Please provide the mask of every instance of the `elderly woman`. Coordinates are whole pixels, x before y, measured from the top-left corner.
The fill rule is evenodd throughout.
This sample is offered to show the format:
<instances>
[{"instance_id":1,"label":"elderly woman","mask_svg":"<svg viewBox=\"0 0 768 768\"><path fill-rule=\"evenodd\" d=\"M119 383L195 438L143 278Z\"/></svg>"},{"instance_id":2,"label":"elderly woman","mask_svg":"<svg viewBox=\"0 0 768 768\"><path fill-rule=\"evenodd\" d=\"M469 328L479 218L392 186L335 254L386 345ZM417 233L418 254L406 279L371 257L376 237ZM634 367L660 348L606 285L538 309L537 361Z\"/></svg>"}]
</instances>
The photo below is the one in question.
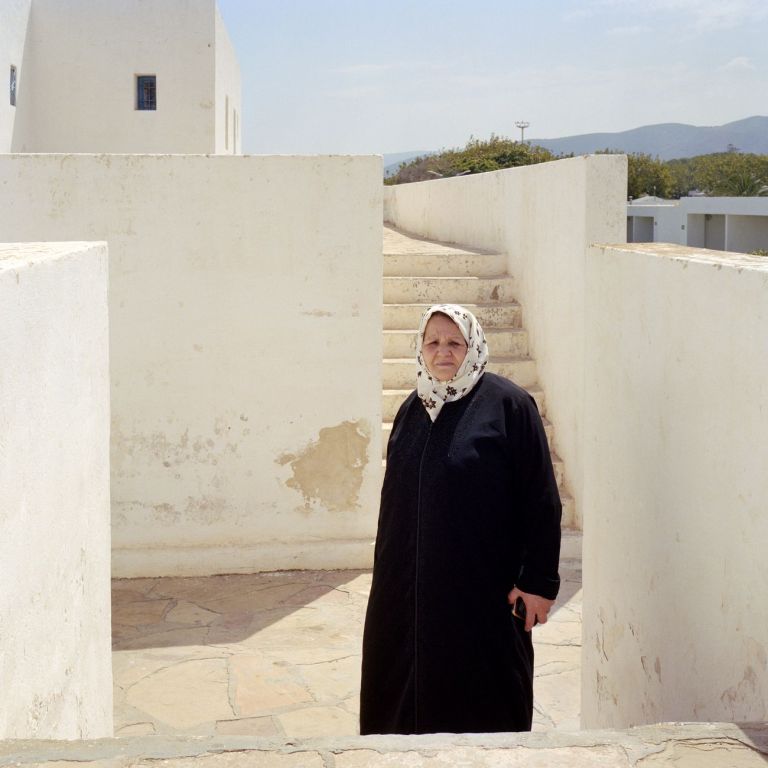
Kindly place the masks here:
<instances>
[{"instance_id":1,"label":"elderly woman","mask_svg":"<svg viewBox=\"0 0 768 768\"><path fill-rule=\"evenodd\" d=\"M471 312L454 304L433 305L422 317L417 343L417 387L398 410L389 441L376 544L373 578L364 631L360 720L361 734L518 731L531 729L533 706L533 650L530 631L535 623L544 623L557 592L561 506L543 426L531 395L507 379L485 371L489 353L482 329Z\"/></svg>"}]
</instances>

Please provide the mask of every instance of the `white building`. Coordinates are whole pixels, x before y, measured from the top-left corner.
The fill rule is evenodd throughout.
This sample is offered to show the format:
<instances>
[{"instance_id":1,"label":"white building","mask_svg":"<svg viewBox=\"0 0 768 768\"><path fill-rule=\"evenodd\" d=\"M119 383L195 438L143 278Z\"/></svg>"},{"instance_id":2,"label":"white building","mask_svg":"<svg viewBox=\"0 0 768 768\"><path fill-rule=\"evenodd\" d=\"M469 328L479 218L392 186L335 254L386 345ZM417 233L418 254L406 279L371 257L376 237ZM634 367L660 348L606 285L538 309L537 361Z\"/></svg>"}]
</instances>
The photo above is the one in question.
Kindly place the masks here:
<instances>
[{"instance_id":1,"label":"white building","mask_svg":"<svg viewBox=\"0 0 768 768\"><path fill-rule=\"evenodd\" d=\"M214 0L185 0L97 2L90 0L4 0L0 8L0 66L7 89L0 96L0 153L81 153L85 152L136 153L234 154L241 153L240 127L241 97L240 72L233 47Z\"/></svg>"},{"instance_id":2,"label":"white building","mask_svg":"<svg viewBox=\"0 0 768 768\"><path fill-rule=\"evenodd\" d=\"M654 197L643 197L627 205L627 242L663 242L716 250L748 253L757 250L768 250L768 197L688 197L677 200L664 200Z\"/></svg>"}]
</instances>

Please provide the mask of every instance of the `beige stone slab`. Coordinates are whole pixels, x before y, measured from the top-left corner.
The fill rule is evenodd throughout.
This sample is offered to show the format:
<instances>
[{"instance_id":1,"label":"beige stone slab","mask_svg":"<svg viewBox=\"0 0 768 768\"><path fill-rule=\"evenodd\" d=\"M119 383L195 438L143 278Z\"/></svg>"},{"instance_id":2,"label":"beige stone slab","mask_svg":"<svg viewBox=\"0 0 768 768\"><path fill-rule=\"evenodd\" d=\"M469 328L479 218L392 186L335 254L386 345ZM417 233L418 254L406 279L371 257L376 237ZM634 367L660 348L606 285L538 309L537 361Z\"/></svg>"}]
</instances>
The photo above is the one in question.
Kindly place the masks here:
<instances>
[{"instance_id":1,"label":"beige stone slab","mask_svg":"<svg viewBox=\"0 0 768 768\"><path fill-rule=\"evenodd\" d=\"M147 713L152 719L172 728L183 730L225 719L231 719L235 714L229 702L227 664L226 660L217 658L184 661L162 669L131 686L126 693L127 703L136 709Z\"/></svg>"},{"instance_id":2,"label":"beige stone slab","mask_svg":"<svg viewBox=\"0 0 768 768\"><path fill-rule=\"evenodd\" d=\"M553 727L574 730L579 729L579 708L581 684L580 677L580 668L553 675L537 677L534 682L534 695L537 705L552 721Z\"/></svg>"},{"instance_id":3,"label":"beige stone slab","mask_svg":"<svg viewBox=\"0 0 768 768\"><path fill-rule=\"evenodd\" d=\"M113 652L112 657L113 678L115 686L126 690L141 680L165 668L182 661L198 659L208 659L215 656L219 656L223 659L229 656L225 650L199 645L180 645L163 648L146 648L138 652L131 650L119 650Z\"/></svg>"},{"instance_id":4,"label":"beige stone slab","mask_svg":"<svg viewBox=\"0 0 768 768\"><path fill-rule=\"evenodd\" d=\"M358 653L330 661L313 664L297 665L307 688L318 703L328 703L350 698L357 695L360 689L360 656Z\"/></svg>"},{"instance_id":5,"label":"beige stone slab","mask_svg":"<svg viewBox=\"0 0 768 768\"><path fill-rule=\"evenodd\" d=\"M286 663L273 661L261 655L240 654L230 657L229 664L231 679L232 697L236 715L244 717L250 717L267 714L284 708L314 702L311 694L297 681L292 679L291 670Z\"/></svg>"},{"instance_id":6,"label":"beige stone slab","mask_svg":"<svg viewBox=\"0 0 768 768\"><path fill-rule=\"evenodd\" d=\"M163 621L164 614L173 601L166 599L157 599L151 600L142 599L130 602L115 601L112 608L112 621L113 625L141 626L146 625L154 625Z\"/></svg>"},{"instance_id":7,"label":"beige stone slab","mask_svg":"<svg viewBox=\"0 0 768 768\"><path fill-rule=\"evenodd\" d=\"M359 729L357 717L345 710L338 707L311 707L282 714L277 716L288 738L311 738L356 735Z\"/></svg>"},{"instance_id":8,"label":"beige stone slab","mask_svg":"<svg viewBox=\"0 0 768 768\"><path fill-rule=\"evenodd\" d=\"M679 768L765 768L768 763L768 756L738 743L708 740L667 744L663 750L638 760L636 764L637 768L656 768L660 766Z\"/></svg>"},{"instance_id":9,"label":"beige stone slab","mask_svg":"<svg viewBox=\"0 0 768 768\"><path fill-rule=\"evenodd\" d=\"M115 736L121 737L142 736L154 735L157 732L154 724L150 722L136 722L120 726L119 728L115 723Z\"/></svg>"},{"instance_id":10,"label":"beige stone slab","mask_svg":"<svg viewBox=\"0 0 768 768\"><path fill-rule=\"evenodd\" d=\"M507 749L460 747L449 750L442 750L434 754L419 752L400 752L383 754L366 750L349 751L335 757L335 768L453 768L463 766L478 768L630 768L631 764L621 748L601 746L587 749L581 748L568 748L537 750L523 748Z\"/></svg>"},{"instance_id":11,"label":"beige stone slab","mask_svg":"<svg viewBox=\"0 0 768 768\"><path fill-rule=\"evenodd\" d=\"M87 764L95 768L306 768L324 768L323 758L316 752L300 752L284 753L268 750L250 750L246 752L236 751L165 759L117 758L95 760ZM69 766L76 768L82 764L78 761L62 760L27 764L43 768L65 768Z\"/></svg>"},{"instance_id":12,"label":"beige stone slab","mask_svg":"<svg viewBox=\"0 0 768 768\"><path fill-rule=\"evenodd\" d=\"M215 729L217 734L226 735L258 736L269 738L279 738L284 735L282 729L272 716L264 716L262 717L246 717L237 719L218 721Z\"/></svg>"},{"instance_id":13,"label":"beige stone slab","mask_svg":"<svg viewBox=\"0 0 768 768\"><path fill-rule=\"evenodd\" d=\"M165 617L165 620L176 624L183 624L197 626L201 625L208 626L219 619L221 614L202 607L194 603L186 601L179 601L174 607L169 610Z\"/></svg>"},{"instance_id":14,"label":"beige stone slab","mask_svg":"<svg viewBox=\"0 0 768 768\"><path fill-rule=\"evenodd\" d=\"M112 590L113 596L117 593L135 592L145 597L150 593L160 580L155 578L137 578L133 579L112 579Z\"/></svg>"},{"instance_id":15,"label":"beige stone slab","mask_svg":"<svg viewBox=\"0 0 768 768\"><path fill-rule=\"evenodd\" d=\"M339 703L339 706L354 715L354 716L359 723L360 697L358 691L353 695Z\"/></svg>"},{"instance_id":16,"label":"beige stone slab","mask_svg":"<svg viewBox=\"0 0 768 768\"><path fill-rule=\"evenodd\" d=\"M362 633L371 573L358 572L302 572L187 578L116 581L115 604L169 601L167 612L154 614L157 622L136 627L125 626L126 636L116 638L114 658L115 724L127 734L149 722L159 734L181 733L272 736L277 730L296 739L301 734L324 736L357 734L359 704L359 682ZM580 583L564 580L562 593L550 623L533 631L536 651L536 729L571 728L578 723L580 695L571 678L557 679L564 674L577 674L580 648ZM569 568L568 579L576 579L579 569ZM179 665L186 661L203 663L199 667ZM193 709L202 697L205 701L197 711Z\"/></svg>"},{"instance_id":17,"label":"beige stone slab","mask_svg":"<svg viewBox=\"0 0 768 768\"><path fill-rule=\"evenodd\" d=\"M567 672L579 671L581 662L581 648L577 646L563 645L538 645L535 649L535 674L536 678Z\"/></svg>"},{"instance_id":18,"label":"beige stone slab","mask_svg":"<svg viewBox=\"0 0 768 768\"><path fill-rule=\"evenodd\" d=\"M152 648L194 647L206 644L209 638L209 627L178 628L170 627L165 624L153 625L152 631L133 633L126 636L122 636L119 640L113 636L113 647L120 650L140 650Z\"/></svg>"},{"instance_id":19,"label":"beige stone slab","mask_svg":"<svg viewBox=\"0 0 768 768\"><path fill-rule=\"evenodd\" d=\"M768 724L668 723L620 731L597 731L533 733L463 734L452 735L348 737L306 739L287 738L271 740L252 735L221 735L201 738L152 736L77 742L0 742L0 765L99 766L165 766L169 768L203 765L218 759L226 766L233 759L239 765L282 766L287 756L313 767L316 755L327 768L366 766L422 766L442 768L472 766L553 768L586 768L672 766L687 768L756 768L768 762Z\"/></svg>"},{"instance_id":20,"label":"beige stone slab","mask_svg":"<svg viewBox=\"0 0 768 768\"><path fill-rule=\"evenodd\" d=\"M323 768L324 764L321 756L315 752L304 752L284 753L272 751L260 751L250 750L246 752L226 752L215 754L206 754L185 759L165 760L150 760L142 761L132 764L142 768L166 768L184 768L188 766L196 768Z\"/></svg>"},{"instance_id":21,"label":"beige stone slab","mask_svg":"<svg viewBox=\"0 0 768 768\"><path fill-rule=\"evenodd\" d=\"M534 628L534 642L540 644L581 646L581 622L574 620L569 620L564 617L558 619L551 619L546 625Z\"/></svg>"}]
</instances>

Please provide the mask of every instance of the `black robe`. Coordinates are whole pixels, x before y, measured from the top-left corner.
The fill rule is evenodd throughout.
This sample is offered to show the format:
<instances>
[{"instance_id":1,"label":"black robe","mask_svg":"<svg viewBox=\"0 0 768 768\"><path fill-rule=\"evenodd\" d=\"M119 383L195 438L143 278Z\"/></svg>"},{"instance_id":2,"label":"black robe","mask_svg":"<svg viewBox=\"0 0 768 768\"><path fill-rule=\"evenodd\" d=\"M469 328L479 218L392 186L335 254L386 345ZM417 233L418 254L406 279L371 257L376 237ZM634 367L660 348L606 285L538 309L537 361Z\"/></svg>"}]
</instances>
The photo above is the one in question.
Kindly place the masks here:
<instances>
[{"instance_id":1,"label":"black robe","mask_svg":"<svg viewBox=\"0 0 768 768\"><path fill-rule=\"evenodd\" d=\"M363 644L360 726L362 734L382 733L486 732L531 730L533 655L531 636L511 613L506 597L513 587L552 599L557 596L561 506L544 430L534 400L526 391L504 378L487 372L469 394L458 401L446 403L434 424L414 391L399 409L389 441L376 544L372 586L367 610Z\"/></svg>"}]
</instances>

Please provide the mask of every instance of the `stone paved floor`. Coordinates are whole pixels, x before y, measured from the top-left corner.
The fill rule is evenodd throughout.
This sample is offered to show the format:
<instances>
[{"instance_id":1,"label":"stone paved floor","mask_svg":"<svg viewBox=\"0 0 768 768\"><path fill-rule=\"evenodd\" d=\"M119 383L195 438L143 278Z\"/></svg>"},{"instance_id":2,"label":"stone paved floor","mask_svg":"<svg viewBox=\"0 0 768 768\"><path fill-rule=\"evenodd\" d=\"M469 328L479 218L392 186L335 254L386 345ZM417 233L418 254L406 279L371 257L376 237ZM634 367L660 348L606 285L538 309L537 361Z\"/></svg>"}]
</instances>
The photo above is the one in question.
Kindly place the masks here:
<instances>
[{"instance_id":1,"label":"stone paved floor","mask_svg":"<svg viewBox=\"0 0 768 768\"><path fill-rule=\"evenodd\" d=\"M370 572L338 571L334 572L294 572L206 577L118 580L113 583L113 655L116 735L120 737L151 735L252 736L281 739L349 736L357 733L360 652L363 621L370 580ZM561 595L549 623L534 630L536 661L536 709L534 730L578 729L581 616L580 561L573 560L563 563Z\"/></svg>"}]
</instances>

